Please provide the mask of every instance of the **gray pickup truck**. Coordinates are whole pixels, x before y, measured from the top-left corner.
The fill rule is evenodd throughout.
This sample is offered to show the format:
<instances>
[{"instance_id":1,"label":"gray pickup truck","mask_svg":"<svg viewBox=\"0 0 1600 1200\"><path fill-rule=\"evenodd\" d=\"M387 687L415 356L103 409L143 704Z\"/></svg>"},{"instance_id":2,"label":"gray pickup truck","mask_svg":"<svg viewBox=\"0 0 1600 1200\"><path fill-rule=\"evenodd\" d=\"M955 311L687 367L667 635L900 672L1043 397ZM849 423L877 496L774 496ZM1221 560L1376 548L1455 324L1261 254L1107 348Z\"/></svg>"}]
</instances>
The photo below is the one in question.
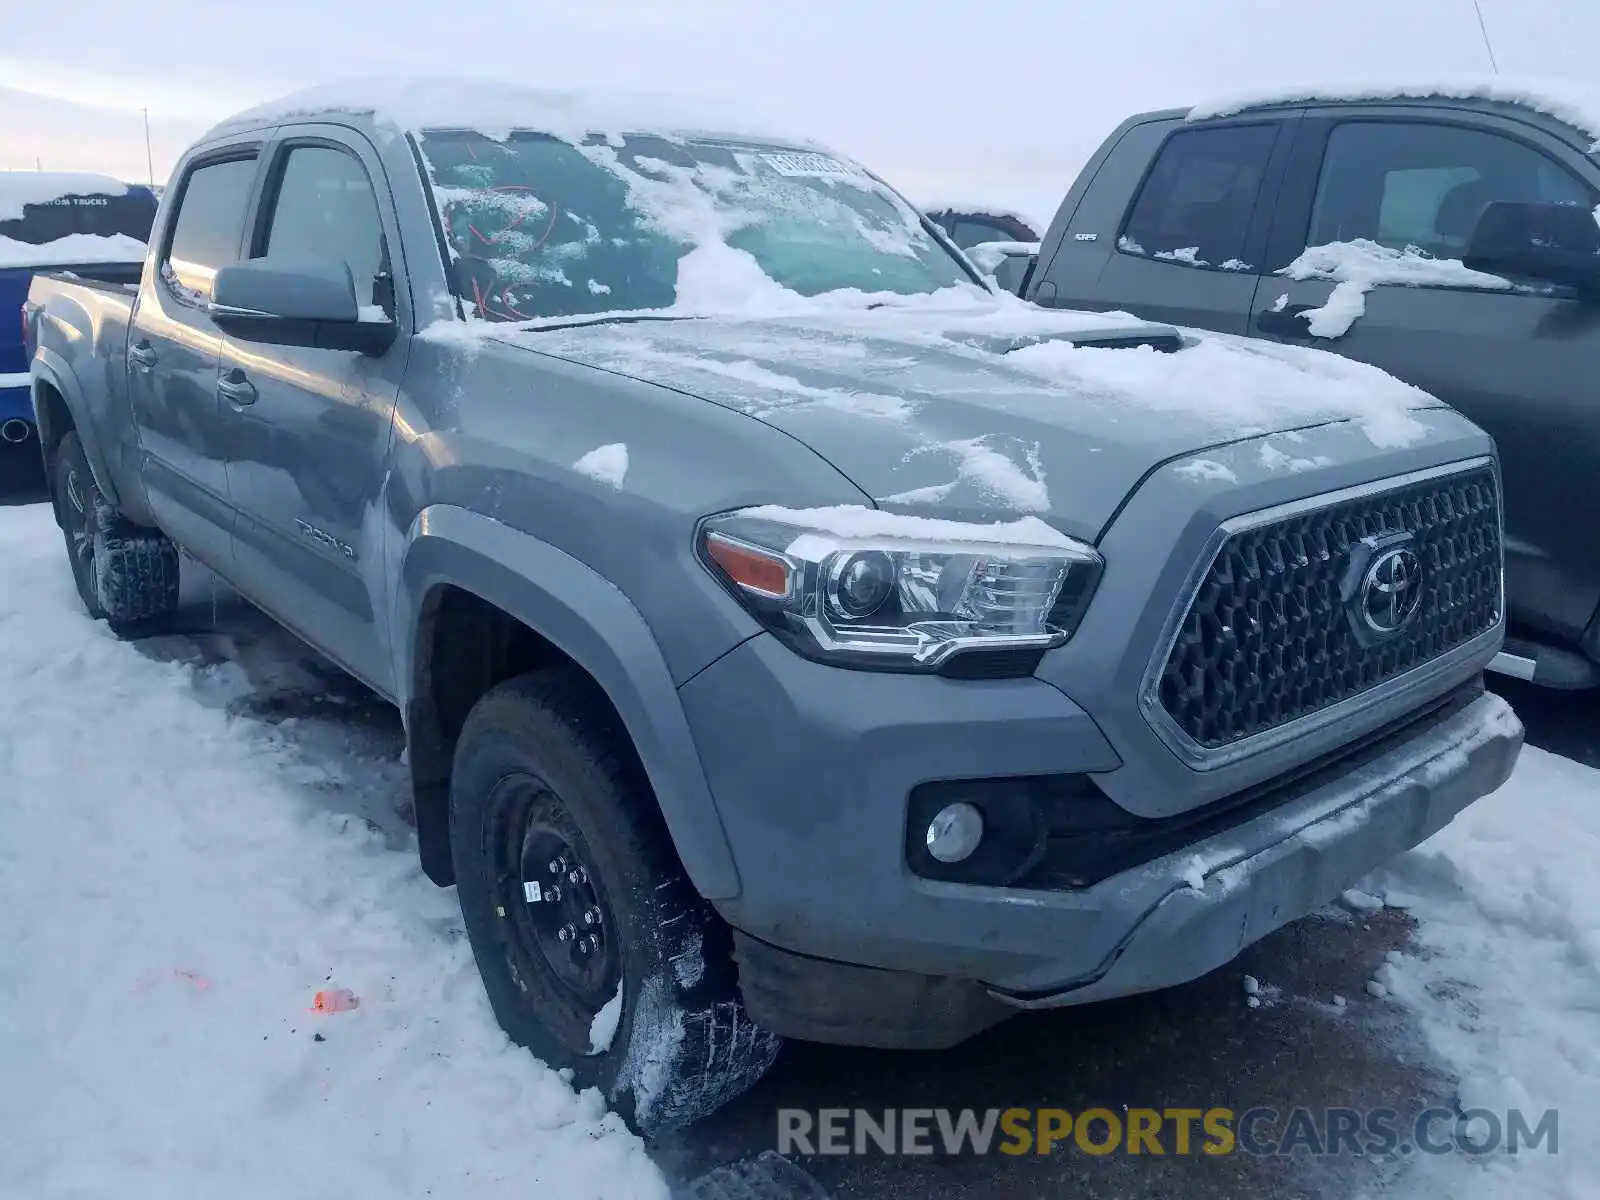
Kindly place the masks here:
<instances>
[{"instance_id":1,"label":"gray pickup truck","mask_svg":"<svg viewBox=\"0 0 1600 1200\"><path fill-rule=\"evenodd\" d=\"M1461 415L1378 371L1322 354L1089 314L1049 313L989 290L934 226L862 167L809 144L742 133L659 106L620 115L605 103L422 84L393 97L313 93L224 123L184 156L164 197L138 287L41 276L27 305L32 395L73 571L87 609L132 632L174 607L181 546L405 714L422 870L457 893L488 997L509 1037L602 1092L645 1131L695 1120L757 1080L787 1037L882 1047L947 1047L1015 1012L1136 993L1196 978L1437 830L1512 772L1523 731L1481 676L1502 641L1500 482L1492 442Z\"/></svg>"},{"instance_id":2,"label":"gray pickup truck","mask_svg":"<svg viewBox=\"0 0 1600 1200\"><path fill-rule=\"evenodd\" d=\"M1600 538L1586 503L1600 451L1600 420L1590 375L1600 355L1600 181L1600 98L1558 80L1513 88L1490 83L1478 86L1305 88L1134 116L1115 129L1080 174L1049 228L1030 273L1016 258L996 270L1003 285L1042 305L1078 310L1124 310L1142 317L1291 344L1311 345L1380 367L1450 403L1495 438L1505 486L1508 638L1496 668L1543 685L1578 689L1600 685Z\"/></svg>"}]
</instances>

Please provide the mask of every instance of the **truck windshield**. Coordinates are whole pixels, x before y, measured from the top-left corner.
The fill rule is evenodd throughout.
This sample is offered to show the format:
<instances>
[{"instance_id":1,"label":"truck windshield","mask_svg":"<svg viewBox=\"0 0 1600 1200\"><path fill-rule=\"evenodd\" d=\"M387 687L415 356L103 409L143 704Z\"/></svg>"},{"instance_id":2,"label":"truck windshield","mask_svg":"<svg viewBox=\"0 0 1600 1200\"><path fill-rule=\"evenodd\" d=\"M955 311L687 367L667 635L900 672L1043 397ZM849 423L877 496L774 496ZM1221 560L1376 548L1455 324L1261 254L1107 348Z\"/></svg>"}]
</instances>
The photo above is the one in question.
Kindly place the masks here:
<instances>
[{"instance_id":1,"label":"truck windshield","mask_svg":"<svg viewBox=\"0 0 1600 1200\"><path fill-rule=\"evenodd\" d=\"M822 153L740 142L672 139L654 136L590 137L578 145L543 134L515 132L501 139L470 131L428 131L420 139L461 292L483 318L520 321L624 312L678 310L686 314L741 310L779 288L806 298L840 291L918 295L973 281L958 260L924 230L919 215L903 200L855 165Z\"/></svg>"}]
</instances>

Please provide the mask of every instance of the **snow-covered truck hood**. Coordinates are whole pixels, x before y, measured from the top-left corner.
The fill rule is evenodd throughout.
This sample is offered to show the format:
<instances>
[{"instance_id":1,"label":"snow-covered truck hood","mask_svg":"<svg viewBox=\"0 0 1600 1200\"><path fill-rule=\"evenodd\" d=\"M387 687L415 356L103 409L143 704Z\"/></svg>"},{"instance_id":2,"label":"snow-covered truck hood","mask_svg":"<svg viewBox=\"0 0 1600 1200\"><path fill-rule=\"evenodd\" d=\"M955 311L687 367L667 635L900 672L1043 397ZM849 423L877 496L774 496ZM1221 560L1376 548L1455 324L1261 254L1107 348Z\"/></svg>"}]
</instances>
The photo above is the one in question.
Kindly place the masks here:
<instances>
[{"instance_id":1,"label":"snow-covered truck hood","mask_svg":"<svg viewBox=\"0 0 1600 1200\"><path fill-rule=\"evenodd\" d=\"M1154 469L1168 462L1201 484L1237 477L1240 465L1196 456L1211 448L1249 442L1248 470L1310 472L1435 437L1438 425L1423 409L1442 407L1432 397L1373 368L1317 351L1148 325L1117 315L1052 312L1017 303L936 313L923 306L738 320L711 318L613 323L557 328L477 327L493 339L672 388L748 414L788 432L820 453L881 505L942 516L1038 512L1074 536L1096 538L1126 496ZM1140 342L1165 340L1182 347L1169 353ZM1466 423L1448 412L1452 428Z\"/></svg>"}]
</instances>

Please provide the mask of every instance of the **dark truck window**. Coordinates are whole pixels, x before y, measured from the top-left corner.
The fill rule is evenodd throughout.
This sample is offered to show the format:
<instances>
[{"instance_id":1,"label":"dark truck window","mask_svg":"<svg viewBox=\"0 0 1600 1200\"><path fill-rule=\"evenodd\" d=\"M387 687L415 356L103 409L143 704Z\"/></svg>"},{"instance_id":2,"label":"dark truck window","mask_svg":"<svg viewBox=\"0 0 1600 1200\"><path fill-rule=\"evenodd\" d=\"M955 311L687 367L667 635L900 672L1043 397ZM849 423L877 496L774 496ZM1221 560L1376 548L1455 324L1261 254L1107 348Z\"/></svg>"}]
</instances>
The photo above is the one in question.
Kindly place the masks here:
<instances>
[{"instance_id":1,"label":"dark truck window","mask_svg":"<svg viewBox=\"0 0 1600 1200\"><path fill-rule=\"evenodd\" d=\"M954 220L951 227L951 238L959 247L966 249L988 242L1026 242L1038 239L1016 224L1009 224L970 217L962 217Z\"/></svg>"},{"instance_id":2,"label":"dark truck window","mask_svg":"<svg viewBox=\"0 0 1600 1200\"><path fill-rule=\"evenodd\" d=\"M1520 141L1486 131L1438 123L1358 121L1337 125L1329 137L1308 236L1311 247L1366 238L1397 250L1414 248L1439 258L1461 258L1484 207L1493 200L1593 205L1590 189L1552 159Z\"/></svg>"},{"instance_id":3,"label":"dark truck window","mask_svg":"<svg viewBox=\"0 0 1600 1200\"><path fill-rule=\"evenodd\" d=\"M237 261L245 213L256 170L254 157L203 164L191 171L182 185L178 210L162 273L193 299L209 300L214 274L219 267Z\"/></svg>"},{"instance_id":4,"label":"dark truck window","mask_svg":"<svg viewBox=\"0 0 1600 1200\"><path fill-rule=\"evenodd\" d=\"M375 280L382 268L384 252L383 232L373 188L362 164L349 152L325 146L297 146L287 152L263 251L267 255L288 255L328 260L344 260L350 267L361 304L380 303L374 292Z\"/></svg>"},{"instance_id":5,"label":"dark truck window","mask_svg":"<svg viewBox=\"0 0 1600 1200\"><path fill-rule=\"evenodd\" d=\"M0 221L0 237L35 245L42 245L71 235L124 236L148 243L156 211L156 198L150 190L142 187L131 187L122 195L86 194L66 195L48 202L24 205L21 217Z\"/></svg>"},{"instance_id":6,"label":"dark truck window","mask_svg":"<svg viewBox=\"0 0 1600 1200\"><path fill-rule=\"evenodd\" d=\"M1249 269L1241 260L1252 215L1276 137L1275 125L1259 124L1179 131L1167 140L1143 185L1118 243L1123 252L1157 257L1189 265L1236 270Z\"/></svg>"}]
</instances>

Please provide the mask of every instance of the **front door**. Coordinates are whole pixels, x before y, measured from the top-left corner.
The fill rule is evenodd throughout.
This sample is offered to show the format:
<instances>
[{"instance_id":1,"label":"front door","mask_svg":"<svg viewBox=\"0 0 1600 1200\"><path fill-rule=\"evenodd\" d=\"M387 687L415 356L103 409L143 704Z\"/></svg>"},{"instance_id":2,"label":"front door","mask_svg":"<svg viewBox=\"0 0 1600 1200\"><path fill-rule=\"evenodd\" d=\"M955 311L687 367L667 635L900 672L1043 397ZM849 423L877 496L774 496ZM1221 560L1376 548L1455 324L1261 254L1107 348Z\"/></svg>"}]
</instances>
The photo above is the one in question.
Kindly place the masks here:
<instances>
[{"instance_id":1,"label":"front door","mask_svg":"<svg viewBox=\"0 0 1600 1200\"><path fill-rule=\"evenodd\" d=\"M1578 642L1600 603L1600 540L1586 499L1600 458L1600 419L1592 373L1600 357L1600 308L1566 289L1468 272L1461 262L1479 215L1491 200L1537 201L1594 206L1599 196L1555 140L1507 118L1403 116L1376 110L1306 120L1301 129L1318 153L1296 152L1311 209L1281 214L1296 230L1281 253L1301 255L1282 277L1261 280L1251 332L1324 348L1380 367L1451 404L1494 436L1501 457L1505 507L1508 611L1515 621L1565 641Z\"/></svg>"},{"instance_id":2,"label":"front door","mask_svg":"<svg viewBox=\"0 0 1600 1200\"><path fill-rule=\"evenodd\" d=\"M158 522L178 543L227 576L230 572L232 520L217 380L222 334L206 313L216 269L237 260L242 245L246 211L258 165L255 147L228 149L190 164L176 185L175 210L161 237L157 270L146 274L128 336L127 363L130 399L139 433L147 497Z\"/></svg>"},{"instance_id":3,"label":"front door","mask_svg":"<svg viewBox=\"0 0 1600 1200\"><path fill-rule=\"evenodd\" d=\"M385 478L393 416L406 359L409 312L389 190L376 154L364 141L344 130L317 127L277 144L272 153L250 247L250 257L319 258L348 264L363 308L400 321L401 334L385 354L254 345L230 338L224 342L218 386L231 431L228 479L237 514L234 560L242 589L268 603L282 622L381 692L391 693L386 624L381 496Z\"/></svg>"}]
</instances>

